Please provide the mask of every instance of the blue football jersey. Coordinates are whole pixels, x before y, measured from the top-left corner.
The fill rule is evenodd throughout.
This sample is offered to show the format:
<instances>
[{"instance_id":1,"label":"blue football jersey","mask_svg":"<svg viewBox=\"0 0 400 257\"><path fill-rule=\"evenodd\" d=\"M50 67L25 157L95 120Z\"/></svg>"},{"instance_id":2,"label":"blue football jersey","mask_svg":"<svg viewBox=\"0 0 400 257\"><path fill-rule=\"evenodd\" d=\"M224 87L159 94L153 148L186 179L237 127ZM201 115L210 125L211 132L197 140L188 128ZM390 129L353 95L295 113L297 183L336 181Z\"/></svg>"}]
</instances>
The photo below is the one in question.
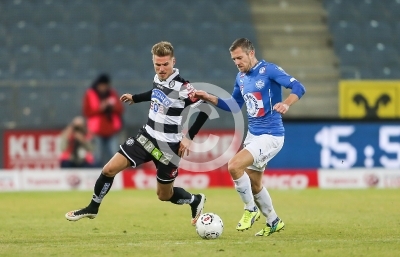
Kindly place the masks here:
<instances>
[{"instance_id":1,"label":"blue football jersey","mask_svg":"<svg viewBox=\"0 0 400 257\"><path fill-rule=\"evenodd\" d=\"M245 102L247 108L248 122L248 128L250 132L255 135L268 134L276 136L284 136L284 129L281 114L273 110L273 106L277 103L282 102L282 86L286 88L292 88L294 84L302 86L302 89L295 92L300 98L304 92L304 87L299 83L292 83L297 82L295 78L286 73L282 68L272 63L262 60L257 63L249 72L245 73L239 72L237 75L232 96L241 108Z\"/></svg>"}]
</instances>

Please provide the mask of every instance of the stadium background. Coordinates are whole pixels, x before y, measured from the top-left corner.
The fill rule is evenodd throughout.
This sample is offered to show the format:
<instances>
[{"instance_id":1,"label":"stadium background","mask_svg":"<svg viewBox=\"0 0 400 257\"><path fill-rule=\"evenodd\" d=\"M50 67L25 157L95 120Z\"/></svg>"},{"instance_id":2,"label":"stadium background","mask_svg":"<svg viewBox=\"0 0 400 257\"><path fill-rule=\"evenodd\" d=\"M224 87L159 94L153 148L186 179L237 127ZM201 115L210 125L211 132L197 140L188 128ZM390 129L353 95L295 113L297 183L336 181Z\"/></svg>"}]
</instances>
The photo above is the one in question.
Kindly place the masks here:
<instances>
[{"instance_id":1,"label":"stadium background","mask_svg":"<svg viewBox=\"0 0 400 257\"><path fill-rule=\"evenodd\" d=\"M85 171L69 171L68 175L57 175L58 152L51 147L59 131L76 116L81 114L83 93L100 71L111 74L114 87L120 94L126 92L135 93L147 90L154 75L150 52L151 45L161 40L169 40L175 47L178 67L185 78L193 82L205 82L217 85L231 93L233 80L237 71L229 57L228 48L233 40L239 37L247 37L255 43L258 57L278 64L306 86L307 93L284 117L287 133L285 147L270 164L271 171L266 174L266 182L270 188L300 188L311 187L340 188L400 187L400 126L397 121L400 116L400 49L400 0L300 0L162 1L31 0L0 0L0 108L1 158L0 190L23 190L89 189L97 175L90 175ZM219 173L182 173L182 183L190 187L231 186L229 177L223 180ZM122 139L135 132L146 121L147 105L140 104L125 108ZM121 175L120 187L154 187L151 169ZM208 132L217 133L228 142L231 138L233 122L229 115L220 112L220 118L208 121L205 126ZM40 168L54 173L9 172L28 168ZM225 150L223 146L209 155L220 154Z\"/></svg>"}]
</instances>

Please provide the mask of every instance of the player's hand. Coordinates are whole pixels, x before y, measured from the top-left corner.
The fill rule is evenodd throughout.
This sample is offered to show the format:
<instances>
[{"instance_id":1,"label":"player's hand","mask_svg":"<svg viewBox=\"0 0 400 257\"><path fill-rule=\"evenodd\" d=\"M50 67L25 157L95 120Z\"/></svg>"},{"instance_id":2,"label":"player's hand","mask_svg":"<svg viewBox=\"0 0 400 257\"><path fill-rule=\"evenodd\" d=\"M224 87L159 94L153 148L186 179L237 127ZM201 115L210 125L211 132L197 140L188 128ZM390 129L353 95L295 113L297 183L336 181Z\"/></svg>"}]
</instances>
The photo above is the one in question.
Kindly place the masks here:
<instances>
[{"instance_id":1,"label":"player's hand","mask_svg":"<svg viewBox=\"0 0 400 257\"><path fill-rule=\"evenodd\" d=\"M79 132L75 132L74 135L75 139L82 143L86 141L85 136L83 133Z\"/></svg>"},{"instance_id":2,"label":"player's hand","mask_svg":"<svg viewBox=\"0 0 400 257\"><path fill-rule=\"evenodd\" d=\"M209 94L206 92L202 90L196 90L194 94L194 97L205 101L209 101Z\"/></svg>"},{"instance_id":3,"label":"player's hand","mask_svg":"<svg viewBox=\"0 0 400 257\"><path fill-rule=\"evenodd\" d=\"M189 153L189 149L192 142L193 141L185 137L181 140L180 145L180 147L178 151L178 155L181 157L183 157L185 153L186 150L186 152L188 157Z\"/></svg>"},{"instance_id":4,"label":"player's hand","mask_svg":"<svg viewBox=\"0 0 400 257\"><path fill-rule=\"evenodd\" d=\"M134 103L133 99L132 94L124 93L126 94L124 94L120 97L120 101L126 103L128 103L130 105L134 104Z\"/></svg>"},{"instance_id":5,"label":"player's hand","mask_svg":"<svg viewBox=\"0 0 400 257\"><path fill-rule=\"evenodd\" d=\"M275 104L273 108L273 109L279 113L284 114L289 110L289 105L288 105L284 103L278 102L280 103Z\"/></svg>"}]
</instances>

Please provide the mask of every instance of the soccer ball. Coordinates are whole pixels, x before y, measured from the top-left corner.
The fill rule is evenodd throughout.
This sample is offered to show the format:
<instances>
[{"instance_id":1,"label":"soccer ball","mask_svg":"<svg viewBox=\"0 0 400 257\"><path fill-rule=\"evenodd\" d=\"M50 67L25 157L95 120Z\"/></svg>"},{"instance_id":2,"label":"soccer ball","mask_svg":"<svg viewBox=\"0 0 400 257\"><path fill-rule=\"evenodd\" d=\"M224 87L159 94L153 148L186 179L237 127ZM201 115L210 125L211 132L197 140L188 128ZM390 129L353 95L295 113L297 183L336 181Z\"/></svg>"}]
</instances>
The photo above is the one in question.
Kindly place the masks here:
<instances>
[{"instance_id":1,"label":"soccer ball","mask_svg":"<svg viewBox=\"0 0 400 257\"><path fill-rule=\"evenodd\" d=\"M196 223L196 231L199 236L204 239L216 239L221 236L221 235L223 231L223 224L222 220L217 214L211 213L203 213L199 218Z\"/></svg>"}]
</instances>

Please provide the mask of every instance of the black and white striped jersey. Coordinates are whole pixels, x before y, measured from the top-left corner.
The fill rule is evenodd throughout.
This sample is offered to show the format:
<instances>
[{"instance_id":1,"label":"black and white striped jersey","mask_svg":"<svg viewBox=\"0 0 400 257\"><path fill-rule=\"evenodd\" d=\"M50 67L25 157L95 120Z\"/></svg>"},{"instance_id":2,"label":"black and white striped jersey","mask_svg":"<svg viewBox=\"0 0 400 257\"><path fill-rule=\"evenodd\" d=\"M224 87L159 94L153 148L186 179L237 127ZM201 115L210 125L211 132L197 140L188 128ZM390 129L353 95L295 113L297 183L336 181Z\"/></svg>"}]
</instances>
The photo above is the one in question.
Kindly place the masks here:
<instances>
[{"instance_id":1,"label":"black and white striped jersey","mask_svg":"<svg viewBox=\"0 0 400 257\"><path fill-rule=\"evenodd\" d=\"M195 90L191 84L180 76L178 69L174 69L174 73L164 81L160 81L156 74L153 81L153 88L151 94L151 102L147 124L145 125L145 129L148 134L157 140L170 143L179 143L182 139L182 126L186 120L187 112L183 110L188 106L195 107L200 105L203 101L193 97Z\"/></svg>"}]
</instances>

